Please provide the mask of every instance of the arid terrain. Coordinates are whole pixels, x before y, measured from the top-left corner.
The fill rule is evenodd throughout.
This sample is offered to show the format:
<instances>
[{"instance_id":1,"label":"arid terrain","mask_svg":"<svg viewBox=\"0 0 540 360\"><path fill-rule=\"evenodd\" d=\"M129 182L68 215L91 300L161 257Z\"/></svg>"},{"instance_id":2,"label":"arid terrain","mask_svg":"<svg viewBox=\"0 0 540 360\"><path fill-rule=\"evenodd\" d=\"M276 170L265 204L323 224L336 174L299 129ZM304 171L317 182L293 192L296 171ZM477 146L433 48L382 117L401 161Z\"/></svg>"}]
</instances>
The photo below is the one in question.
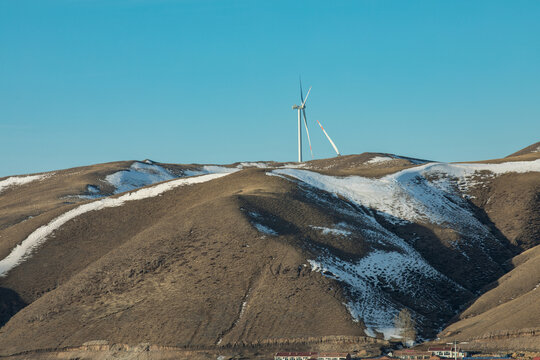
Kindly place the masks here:
<instances>
[{"instance_id":1,"label":"arid terrain","mask_svg":"<svg viewBox=\"0 0 540 360\"><path fill-rule=\"evenodd\" d=\"M402 308L410 310L417 325L418 340L467 341L471 349L498 351L540 351L540 164L540 142L502 159L451 164L378 153L367 153L301 163L251 162L220 166L166 164L150 161L124 161L0 179L0 357L17 358L124 358L215 358L219 356L264 358L278 350L343 350L364 355L376 354L400 337L393 320Z\"/></svg>"}]
</instances>

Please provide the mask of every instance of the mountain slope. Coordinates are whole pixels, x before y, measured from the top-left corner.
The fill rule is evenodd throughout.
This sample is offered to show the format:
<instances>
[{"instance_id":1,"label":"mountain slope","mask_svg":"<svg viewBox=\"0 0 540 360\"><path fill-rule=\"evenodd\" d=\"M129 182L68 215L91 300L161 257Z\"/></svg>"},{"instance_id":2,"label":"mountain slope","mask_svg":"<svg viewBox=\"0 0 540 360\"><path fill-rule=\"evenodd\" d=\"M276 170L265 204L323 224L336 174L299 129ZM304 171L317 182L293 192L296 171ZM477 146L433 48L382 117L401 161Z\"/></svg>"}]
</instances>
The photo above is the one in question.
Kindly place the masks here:
<instances>
[{"instance_id":1,"label":"mountain slope","mask_svg":"<svg viewBox=\"0 0 540 360\"><path fill-rule=\"evenodd\" d=\"M537 142L522 149L508 156L509 157L514 157L524 155L535 154L540 153L540 142Z\"/></svg>"},{"instance_id":2,"label":"mountain slope","mask_svg":"<svg viewBox=\"0 0 540 360\"><path fill-rule=\"evenodd\" d=\"M34 347L62 346L81 343L99 336L117 342L138 342L142 340L167 345L203 346L217 344L221 340L230 343L268 337L290 337L363 334L361 328L349 320L350 316L343 306L339 289L328 291L331 282L306 269L298 270L303 262L301 251L267 235L261 235L241 210L242 198L254 193L272 197L272 192L279 191L284 180L266 176L261 170L255 179L256 170L250 170L197 186L174 189L159 197L126 203L122 206L88 213L62 227L30 258L9 272L2 283L33 303L14 316L1 331L0 348L10 351L20 350L31 338ZM303 299L314 293L319 295L308 303ZM134 229L131 219L142 219ZM74 239L76 232L85 234ZM128 326L129 331L117 331Z\"/></svg>"},{"instance_id":3,"label":"mountain slope","mask_svg":"<svg viewBox=\"0 0 540 360\"><path fill-rule=\"evenodd\" d=\"M440 337L447 341L467 339L477 349L496 350L516 349L538 351L538 347L540 332L540 313L538 305L540 300L540 246L537 246L515 257L512 262L515 268L497 281L491 289L477 299L458 317L457 321L441 332Z\"/></svg>"},{"instance_id":4,"label":"mountain slope","mask_svg":"<svg viewBox=\"0 0 540 360\"><path fill-rule=\"evenodd\" d=\"M335 337L397 337L399 329L393 329L393 317L404 307L412 311L421 337L430 338L490 287L502 293L523 294L504 276L534 269L536 263L515 256L525 249L524 257L538 246L540 161L535 157L462 164L443 164L385 154L368 153L304 163L239 163L226 167L130 162L113 163L60 171L32 179L9 178L0 180L0 314L5 325L0 328L0 356L33 349L77 346L92 340L131 344L146 342L159 345L216 349L259 344L264 341L303 343L307 339ZM493 300L500 297L498 292L462 313L464 317L478 316L498 308ZM491 330L527 325L527 319L516 316L506 322L492 325ZM480 329L466 325L461 333L469 338L481 334ZM383 341L370 343L372 347L384 345ZM516 280L526 288L531 284Z\"/></svg>"}]
</instances>

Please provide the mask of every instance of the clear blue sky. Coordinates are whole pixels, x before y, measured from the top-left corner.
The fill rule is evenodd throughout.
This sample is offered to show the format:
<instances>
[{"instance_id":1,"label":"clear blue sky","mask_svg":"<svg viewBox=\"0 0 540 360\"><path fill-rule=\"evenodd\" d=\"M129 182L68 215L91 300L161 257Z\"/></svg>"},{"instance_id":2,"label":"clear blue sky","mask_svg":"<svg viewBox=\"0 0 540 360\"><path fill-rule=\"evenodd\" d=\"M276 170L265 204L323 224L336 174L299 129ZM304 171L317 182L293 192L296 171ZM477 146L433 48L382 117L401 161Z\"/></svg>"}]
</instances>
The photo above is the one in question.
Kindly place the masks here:
<instances>
[{"instance_id":1,"label":"clear blue sky","mask_svg":"<svg viewBox=\"0 0 540 360\"><path fill-rule=\"evenodd\" d=\"M460 161L502 157L540 139L540 1L397 1L364 1L90 0L0 0L0 176L36 172L109 161L150 158L157 161L181 163L226 163L257 160L295 161L296 157L296 113L290 107L299 101L298 77L301 73L305 87L312 86L307 112L316 159L333 156L332 149L315 123L320 120L343 153L385 152L444 161Z\"/></svg>"}]
</instances>

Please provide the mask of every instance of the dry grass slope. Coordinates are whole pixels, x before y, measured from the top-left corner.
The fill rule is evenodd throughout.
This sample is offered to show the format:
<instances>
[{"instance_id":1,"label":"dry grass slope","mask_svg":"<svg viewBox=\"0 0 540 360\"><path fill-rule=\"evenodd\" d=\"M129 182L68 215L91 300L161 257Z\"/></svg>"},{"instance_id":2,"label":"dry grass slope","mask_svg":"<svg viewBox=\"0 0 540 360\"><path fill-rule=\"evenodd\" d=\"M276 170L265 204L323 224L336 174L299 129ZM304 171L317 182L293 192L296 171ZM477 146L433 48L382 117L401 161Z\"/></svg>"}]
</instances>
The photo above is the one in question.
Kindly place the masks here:
<instances>
[{"instance_id":1,"label":"dry grass slope","mask_svg":"<svg viewBox=\"0 0 540 360\"><path fill-rule=\"evenodd\" d=\"M353 320L344 304L351 294L343 283L311 270L307 260L317 258L320 248L344 259L361 259L379 246L368 241L358 231L347 238L326 235L312 226L330 227L343 222L360 228L366 225L360 218L335 210L343 206L363 213L371 210L355 207L342 198L304 187L279 177L267 175L265 169L245 168L238 172L206 183L176 188L159 196L86 213L69 221L61 227L28 259L0 279L0 355L39 356L41 349L63 349L71 354L90 351L79 347L90 341L100 339L132 349L143 342L165 350L202 358L213 357L226 348L229 354L263 356L276 349L294 349L354 347L350 340L373 353L386 342L364 337L364 324ZM437 296L448 299L448 308L437 313L422 313L426 320L424 335L434 335L434 325L450 320L458 308L463 310L440 335L444 339L471 340L479 346L509 349L519 346L538 351L539 335L534 329L540 322L539 293L540 271L540 178L537 173L503 175L485 180L470 189L470 205L478 219L490 229L494 237L485 241L486 249L470 249L471 261L458 254L453 245L460 236L443 225L417 223L396 226L383 217L375 217L382 226L409 242L432 266L467 288L457 295L441 283ZM129 168L132 162L118 162L58 171L42 180L4 190L0 195L0 259L4 257L35 229L78 205L91 201L74 196L88 194L88 185L99 186L103 194L110 195L115 189L101 180L107 175ZM366 153L308 162L305 167L313 171L338 176L357 175L376 178L415 166L415 159L394 158L389 161L369 161L378 157L393 157L388 154ZM394 290L392 299L420 312L422 299L406 297ZM513 154L511 158L487 162L536 160L540 154L526 151ZM198 166L161 164L175 175ZM278 237L256 230L255 222L273 230Z\"/></svg>"}]
</instances>

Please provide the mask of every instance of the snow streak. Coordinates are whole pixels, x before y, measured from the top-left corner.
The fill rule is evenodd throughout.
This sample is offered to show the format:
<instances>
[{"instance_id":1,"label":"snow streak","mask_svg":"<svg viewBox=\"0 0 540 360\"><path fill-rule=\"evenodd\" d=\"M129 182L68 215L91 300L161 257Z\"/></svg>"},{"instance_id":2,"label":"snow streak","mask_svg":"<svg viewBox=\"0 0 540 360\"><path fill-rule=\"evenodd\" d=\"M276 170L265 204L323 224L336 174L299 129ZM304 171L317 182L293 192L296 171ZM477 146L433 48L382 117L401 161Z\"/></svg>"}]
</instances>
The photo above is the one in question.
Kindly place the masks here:
<instances>
[{"instance_id":1,"label":"snow streak","mask_svg":"<svg viewBox=\"0 0 540 360\"><path fill-rule=\"evenodd\" d=\"M158 165L139 162L134 162L129 169L116 172L105 177L105 181L115 187L114 193L116 194L132 190L156 183L174 179L176 176L164 168Z\"/></svg>"},{"instance_id":2,"label":"snow streak","mask_svg":"<svg viewBox=\"0 0 540 360\"><path fill-rule=\"evenodd\" d=\"M0 181L0 193L6 189L13 186L18 186L26 184L34 181L41 180L50 176L54 174L40 174L40 175L18 176L9 177L6 179Z\"/></svg>"},{"instance_id":3,"label":"snow streak","mask_svg":"<svg viewBox=\"0 0 540 360\"><path fill-rule=\"evenodd\" d=\"M4 276L12 269L31 256L32 251L46 241L47 237L71 219L90 211L100 210L105 208L122 206L126 202L154 197L180 186L202 183L228 175L230 173L220 173L216 174L209 174L190 178L178 179L128 193L116 198L106 198L81 205L57 217L47 224L42 226L37 229L18 245L14 248L8 256L0 261L0 277Z\"/></svg>"}]
</instances>

